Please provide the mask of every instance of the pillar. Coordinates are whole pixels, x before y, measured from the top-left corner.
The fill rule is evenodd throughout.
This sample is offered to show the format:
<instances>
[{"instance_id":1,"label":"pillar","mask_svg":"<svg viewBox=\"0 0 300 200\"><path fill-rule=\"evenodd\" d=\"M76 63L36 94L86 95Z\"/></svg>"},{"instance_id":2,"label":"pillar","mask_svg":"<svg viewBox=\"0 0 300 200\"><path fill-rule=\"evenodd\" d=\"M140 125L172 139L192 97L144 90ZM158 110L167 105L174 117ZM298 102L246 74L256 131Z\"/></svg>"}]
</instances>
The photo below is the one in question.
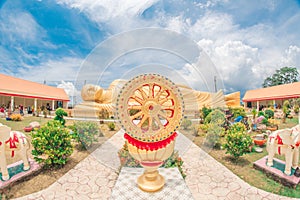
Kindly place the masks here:
<instances>
[{"instance_id":1,"label":"pillar","mask_svg":"<svg viewBox=\"0 0 300 200\"><path fill-rule=\"evenodd\" d=\"M11 101L10 108L13 113L14 110L14 98L15 97L11 96Z\"/></svg>"},{"instance_id":2,"label":"pillar","mask_svg":"<svg viewBox=\"0 0 300 200\"><path fill-rule=\"evenodd\" d=\"M37 110L37 98L35 98L34 101L34 112L38 111Z\"/></svg>"},{"instance_id":3,"label":"pillar","mask_svg":"<svg viewBox=\"0 0 300 200\"><path fill-rule=\"evenodd\" d=\"M276 102L274 98L273 103L274 109L276 109L275 106Z\"/></svg>"},{"instance_id":4,"label":"pillar","mask_svg":"<svg viewBox=\"0 0 300 200\"><path fill-rule=\"evenodd\" d=\"M259 101L257 101L257 113L259 110Z\"/></svg>"},{"instance_id":5,"label":"pillar","mask_svg":"<svg viewBox=\"0 0 300 200\"><path fill-rule=\"evenodd\" d=\"M52 100L52 108L51 106L52 110L55 110L55 102L56 101Z\"/></svg>"}]
</instances>

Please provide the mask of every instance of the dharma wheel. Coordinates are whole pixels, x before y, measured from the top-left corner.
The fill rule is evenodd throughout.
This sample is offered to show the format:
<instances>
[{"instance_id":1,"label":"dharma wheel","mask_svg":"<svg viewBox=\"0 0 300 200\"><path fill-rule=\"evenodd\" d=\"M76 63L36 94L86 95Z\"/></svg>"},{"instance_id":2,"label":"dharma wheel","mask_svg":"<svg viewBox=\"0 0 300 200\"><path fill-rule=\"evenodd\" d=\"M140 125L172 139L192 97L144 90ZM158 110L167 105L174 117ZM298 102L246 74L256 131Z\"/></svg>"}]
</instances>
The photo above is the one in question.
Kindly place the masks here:
<instances>
[{"instance_id":1,"label":"dharma wheel","mask_svg":"<svg viewBox=\"0 0 300 200\"><path fill-rule=\"evenodd\" d=\"M141 165L145 168L144 174L138 178L138 184L141 189L145 191L152 192L156 191L162 188L165 182L163 177L158 174L157 168L163 164L163 161L170 157L173 152L175 143L175 139L177 135L176 130L180 126L183 115L184 106L183 102L183 98L178 87L169 79L163 76L156 74L142 74L128 81L124 86L118 95L116 106L116 114L122 127L126 132L124 136L127 142L128 148L130 153L135 159L139 160Z\"/></svg>"}]
</instances>

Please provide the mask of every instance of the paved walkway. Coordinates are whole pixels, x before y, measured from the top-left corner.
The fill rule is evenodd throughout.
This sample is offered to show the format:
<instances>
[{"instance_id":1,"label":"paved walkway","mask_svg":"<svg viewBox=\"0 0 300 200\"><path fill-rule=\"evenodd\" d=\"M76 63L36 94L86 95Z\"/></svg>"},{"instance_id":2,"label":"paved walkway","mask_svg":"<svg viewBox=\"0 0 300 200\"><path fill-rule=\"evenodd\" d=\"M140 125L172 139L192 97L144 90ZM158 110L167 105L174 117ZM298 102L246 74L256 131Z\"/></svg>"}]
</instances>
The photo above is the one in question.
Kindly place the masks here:
<instances>
[{"instance_id":1,"label":"paved walkway","mask_svg":"<svg viewBox=\"0 0 300 200\"><path fill-rule=\"evenodd\" d=\"M21 200L68 199L77 199L81 200L88 199L109 199L113 188L116 182L118 175L119 162L117 153L124 143L123 132L121 130L90 155L56 182L46 189L17 199ZM187 175L185 181L192 194L194 199L199 200L214 200L219 199L238 200L243 199L248 200L278 200L293 199L269 193L251 186L242 180L225 167L210 156L180 133L176 141L176 145L175 149L178 149L184 161L184 165Z\"/></svg>"}]
</instances>

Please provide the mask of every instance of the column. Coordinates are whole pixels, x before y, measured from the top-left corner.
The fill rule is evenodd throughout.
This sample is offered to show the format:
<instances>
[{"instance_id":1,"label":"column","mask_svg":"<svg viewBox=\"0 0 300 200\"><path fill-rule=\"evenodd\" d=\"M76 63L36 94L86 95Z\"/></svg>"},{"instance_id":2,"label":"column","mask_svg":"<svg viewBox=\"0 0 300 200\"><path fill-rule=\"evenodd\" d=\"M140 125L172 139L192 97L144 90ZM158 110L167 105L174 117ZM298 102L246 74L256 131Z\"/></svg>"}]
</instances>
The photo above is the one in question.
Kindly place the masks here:
<instances>
[{"instance_id":1,"label":"column","mask_svg":"<svg viewBox=\"0 0 300 200\"><path fill-rule=\"evenodd\" d=\"M52 100L52 108L51 106L52 110L55 110L55 102L56 101Z\"/></svg>"},{"instance_id":2,"label":"column","mask_svg":"<svg viewBox=\"0 0 300 200\"><path fill-rule=\"evenodd\" d=\"M34 101L34 112L38 111L37 110L37 98L35 98Z\"/></svg>"},{"instance_id":3,"label":"column","mask_svg":"<svg viewBox=\"0 0 300 200\"><path fill-rule=\"evenodd\" d=\"M273 103L274 109L276 109L275 106L276 102L274 98Z\"/></svg>"},{"instance_id":4,"label":"column","mask_svg":"<svg viewBox=\"0 0 300 200\"><path fill-rule=\"evenodd\" d=\"M10 107L12 113L14 110L14 98L15 97L11 96L11 102Z\"/></svg>"},{"instance_id":5,"label":"column","mask_svg":"<svg viewBox=\"0 0 300 200\"><path fill-rule=\"evenodd\" d=\"M257 101L257 113L259 110L259 101Z\"/></svg>"}]
</instances>

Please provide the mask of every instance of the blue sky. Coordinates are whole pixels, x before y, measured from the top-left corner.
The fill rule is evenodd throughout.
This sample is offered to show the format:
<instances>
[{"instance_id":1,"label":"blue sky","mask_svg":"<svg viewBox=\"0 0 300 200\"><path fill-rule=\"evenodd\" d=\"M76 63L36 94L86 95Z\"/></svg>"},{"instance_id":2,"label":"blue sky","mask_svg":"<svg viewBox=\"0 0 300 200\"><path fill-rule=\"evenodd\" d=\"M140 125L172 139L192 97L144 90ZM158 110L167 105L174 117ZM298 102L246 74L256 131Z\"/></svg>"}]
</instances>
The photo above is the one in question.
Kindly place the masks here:
<instances>
[{"instance_id":1,"label":"blue sky","mask_svg":"<svg viewBox=\"0 0 300 200\"><path fill-rule=\"evenodd\" d=\"M84 60L97 45L115 35L138 28L155 27L174 31L187 37L196 42L207 54L222 77L225 92L243 91L260 87L264 79L277 69L284 66L300 67L300 2L293 0L255 0L251 1L245 0L238 1L230 0L191 1L175 0L160 1L156 0L135 1L131 0L44 0L37 1L29 0L20 0L6 1L0 0L0 73L6 74L42 83L46 80L46 84L55 85L61 84L71 87L67 82L74 82ZM117 60L116 64L126 65L126 61L130 58ZM197 85L197 80L190 79L194 81L191 86ZM114 75L118 77L117 69ZM187 65L182 64L183 70Z\"/></svg>"}]
</instances>

